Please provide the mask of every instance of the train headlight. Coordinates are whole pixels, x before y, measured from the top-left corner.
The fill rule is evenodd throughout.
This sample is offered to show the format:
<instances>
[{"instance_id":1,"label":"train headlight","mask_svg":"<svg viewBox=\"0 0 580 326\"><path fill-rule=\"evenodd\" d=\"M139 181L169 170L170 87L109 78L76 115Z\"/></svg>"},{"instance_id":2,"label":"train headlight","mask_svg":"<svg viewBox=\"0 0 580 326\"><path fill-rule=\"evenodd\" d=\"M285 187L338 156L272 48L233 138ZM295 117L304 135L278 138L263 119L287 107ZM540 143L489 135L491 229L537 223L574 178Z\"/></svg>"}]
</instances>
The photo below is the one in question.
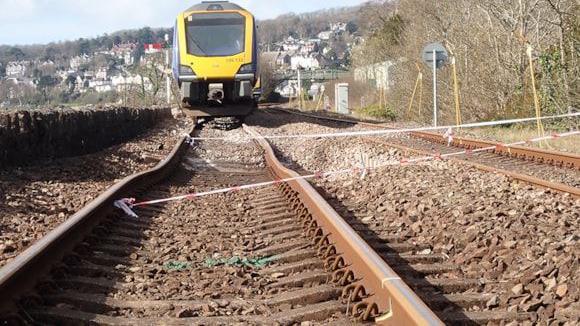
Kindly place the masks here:
<instances>
[{"instance_id":1,"label":"train headlight","mask_svg":"<svg viewBox=\"0 0 580 326\"><path fill-rule=\"evenodd\" d=\"M246 74L253 73L255 72L253 64L244 64L246 65L242 65L238 72L238 74Z\"/></svg>"},{"instance_id":2,"label":"train headlight","mask_svg":"<svg viewBox=\"0 0 580 326\"><path fill-rule=\"evenodd\" d=\"M180 65L179 70L180 75L195 75L195 73L191 67L183 65Z\"/></svg>"}]
</instances>

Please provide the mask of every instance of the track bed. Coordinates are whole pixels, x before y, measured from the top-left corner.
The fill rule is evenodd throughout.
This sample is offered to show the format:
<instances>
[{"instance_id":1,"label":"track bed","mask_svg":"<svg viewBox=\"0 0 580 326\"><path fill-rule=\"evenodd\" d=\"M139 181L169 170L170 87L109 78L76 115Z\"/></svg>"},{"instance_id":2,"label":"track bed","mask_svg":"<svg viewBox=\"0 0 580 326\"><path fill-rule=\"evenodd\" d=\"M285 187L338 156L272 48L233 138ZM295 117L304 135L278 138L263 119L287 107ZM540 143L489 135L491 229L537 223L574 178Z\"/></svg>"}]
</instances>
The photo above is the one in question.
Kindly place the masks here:
<instances>
[{"instance_id":1,"label":"track bed","mask_svg":"<svg viewBox=\"0 0 580 326\"><path fill-rule=\"evenodd\" d=\"M199 324L271 324L277 321L296 322L307 320L333 321L345 320L341 312L347 309L339 300L341 289L329 283L329 275L323 268L323 260L316 257L316 252L303 234L302 227L283 196L276 188L269 187L255 192L242 192L169 204L165 206L155 205L135 210L141 217L136 219L118 214L111 215L76 251L76 255L67 256L65 265L56 272L55 278L45 285L47 290L41 293L41 304L27 306L23 309L37 322L71 323L138 324L192 323ZM148 198L163 198L190 190L266 181L272 178L266 170L228 162L208 164L199 161L187 160L171 181L147 193Z\"/></svg>"},{"instance_id":2,"label":"track bed","mask_svg":"<svg viewBox=\"0 0 580 326\"><path fill-rule=\"evenodd\" d=\"M373 171L363 181L353 176L337 176L314 182L327 200L406 282L442 320L449 324L556 323L575 323L579 321L577 280L577 245L579 200L570 196L533 187L497 174L486 173L458 163L436 161L418 165L394 166ZM304 173L345 169L356 165L360 154L365 153L376 163L401 160L404 153L380 143L357 138L273 140L278 156L289 166ZM303 134L357 130L351 126L269 111L252 120L262 134L274 135L283 129L284 133Z\"/></svg>"}]
</instances>

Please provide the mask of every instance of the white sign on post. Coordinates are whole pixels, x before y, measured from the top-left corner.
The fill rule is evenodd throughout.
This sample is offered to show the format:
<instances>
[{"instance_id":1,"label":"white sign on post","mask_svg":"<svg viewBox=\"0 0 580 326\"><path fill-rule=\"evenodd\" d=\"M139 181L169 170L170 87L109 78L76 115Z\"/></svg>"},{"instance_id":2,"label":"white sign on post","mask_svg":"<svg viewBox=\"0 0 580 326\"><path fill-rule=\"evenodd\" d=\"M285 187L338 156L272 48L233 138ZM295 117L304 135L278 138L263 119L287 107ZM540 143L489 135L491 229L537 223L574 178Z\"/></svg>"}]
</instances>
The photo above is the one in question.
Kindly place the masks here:
<instances>
[{"instance_id":1,"label":"white sign on post","mask_svg":"<svg viewBox=\"0 0 580 326\"><path fill-rule=\"evenodd\" d=\"M438 124L437 99L437 69L441 68L447 63L448 59L448 53L444 46L440 43L429 43L423 50L422 54L423 60L427 65L433 69L433 122L436 128Z\"/></svg>"}]
</instances>

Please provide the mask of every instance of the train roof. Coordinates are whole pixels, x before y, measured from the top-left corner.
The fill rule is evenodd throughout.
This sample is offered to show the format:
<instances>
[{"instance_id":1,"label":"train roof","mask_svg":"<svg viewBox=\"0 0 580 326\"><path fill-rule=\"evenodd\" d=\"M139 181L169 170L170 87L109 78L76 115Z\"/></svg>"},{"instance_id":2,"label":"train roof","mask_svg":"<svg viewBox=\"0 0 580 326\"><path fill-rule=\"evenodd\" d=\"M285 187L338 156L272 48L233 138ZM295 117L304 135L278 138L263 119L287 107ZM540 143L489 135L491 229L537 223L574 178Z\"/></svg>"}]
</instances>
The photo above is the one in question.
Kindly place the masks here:
<instances>
[{"instance_id":1,"label":"train roof","mask_svg":"<svg viewBox=\"0 0 580 326\"><path fill-rule=\"evenodd\" d=\"M232 3L228 1L202 1L202 3L193 6L188 9L187 11L213 11L217 9L212 9L212 6L216 6L217 5L221 6L222 10L245 10L245 9L236 4Z\"/></svg>"}]
</instances>

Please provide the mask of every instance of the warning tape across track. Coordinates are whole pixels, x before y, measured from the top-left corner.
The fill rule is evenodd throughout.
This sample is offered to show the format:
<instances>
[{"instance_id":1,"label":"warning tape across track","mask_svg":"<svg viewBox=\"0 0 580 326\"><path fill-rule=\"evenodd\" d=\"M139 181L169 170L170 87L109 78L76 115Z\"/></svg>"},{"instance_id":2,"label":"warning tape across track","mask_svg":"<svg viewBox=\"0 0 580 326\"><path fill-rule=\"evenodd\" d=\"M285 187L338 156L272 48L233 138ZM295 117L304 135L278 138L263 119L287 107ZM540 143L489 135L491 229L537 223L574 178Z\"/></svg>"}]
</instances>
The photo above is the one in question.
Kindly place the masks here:
<instances>
[{"instance_id":1,"label":"warning tape across track","mask_svg":"<svg viewBox=\"0 0 580 326\"><path fill-rule=\"evenodd\" d=\"M580 131L572 131L564 133L554 133L548 136L535 138L508 144L500 144L493 146L471 150L466 150L445 154L438 154L410 159L403 159L396 161L392 161L374 166L365 166L362 160L359 166L351 168L334 171L322 172L290 178L252 184L224 188L161 199L139 202L132 198L128 199L122 199L115 202L115 206L124 210L129 216L138 217L132 210L132 208L162 203L192 199L201 197L264 187L297 180L320 179L335 175L348 174L357 173L363 178L368 172L386 167L415 164L428 161L437 160L442 160L449 157L464 155L471 155L475 153L527 144L535 143L547 140L576 136L580 135Z\"/></svg>"},{"instance_id":2,"label":"warning tape across track","mask_svg":"<svg viewBox=\"0 0 580 326\"><path fill-rule=\"evenodd\" d=\"M436 131L454 129L462 129L497 126L519 123L531 122L539 120L546 120L579 117L580 112L575 113L565 114L551 116L515 119L506 120L471 123L460 125L454 125L435 127L422 127L414 128L392 129L371 130L363 131L344 132L336 133L302 134L298 135L266 135L259 137L248 136L243 138L235 137L192 137L191 140L198 141L216 140L237 142L244 141L249 141L255 139L282 139L327 138L350 137L381 135L416 132L429 131Z\"/></svg>"}]
</instances>

